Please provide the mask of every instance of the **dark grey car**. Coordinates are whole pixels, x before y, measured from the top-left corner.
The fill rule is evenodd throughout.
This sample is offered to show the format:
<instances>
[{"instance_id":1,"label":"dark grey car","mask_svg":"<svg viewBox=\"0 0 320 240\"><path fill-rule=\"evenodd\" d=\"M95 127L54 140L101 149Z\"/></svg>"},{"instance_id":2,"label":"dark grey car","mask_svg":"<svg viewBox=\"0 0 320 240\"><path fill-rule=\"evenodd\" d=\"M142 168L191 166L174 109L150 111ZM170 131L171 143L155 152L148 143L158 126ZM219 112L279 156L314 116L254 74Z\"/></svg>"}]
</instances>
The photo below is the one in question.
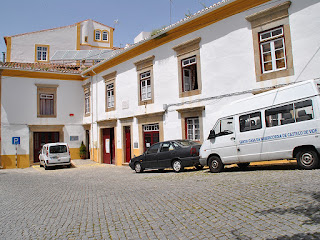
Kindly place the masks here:
<instances>
[{"instance_id":1,"label":"dark grey car","mask_svg":"<svg viewBox=\"0 0 320 240\"><path fill-rule=\"evenodd\" d=\"M160 142L152 145L146 152L141 155L130 160L129 166L138 173L143 172L144 169L159 169L172 168L176 172L180 172L186 167L194 166L198 169L203 169L199 162L199 150L201 146L199 143L189 140L173 140L171 141Z\"/></svg>"}]
</instances>

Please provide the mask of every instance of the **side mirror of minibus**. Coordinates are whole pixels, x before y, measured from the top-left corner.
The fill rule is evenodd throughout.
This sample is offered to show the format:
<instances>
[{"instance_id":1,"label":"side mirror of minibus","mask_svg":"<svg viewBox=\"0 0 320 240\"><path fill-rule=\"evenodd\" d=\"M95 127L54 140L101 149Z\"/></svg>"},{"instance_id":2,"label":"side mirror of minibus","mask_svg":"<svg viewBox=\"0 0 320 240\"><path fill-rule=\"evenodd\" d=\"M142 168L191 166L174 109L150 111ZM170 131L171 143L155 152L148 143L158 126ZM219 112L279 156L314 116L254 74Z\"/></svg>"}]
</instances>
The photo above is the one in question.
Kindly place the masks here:
<instances>
[{"instance_id":1,"label":"side mirror of minibus","mask_svg":"<svg viewBox=\"0 0 320 240\"><path fill-rule=\"evenodd\" d=\"M208 138L208 139L212 139L216 138L215 131L213 130L211 130L209 135Z\"/></svg>"}]
</instances>

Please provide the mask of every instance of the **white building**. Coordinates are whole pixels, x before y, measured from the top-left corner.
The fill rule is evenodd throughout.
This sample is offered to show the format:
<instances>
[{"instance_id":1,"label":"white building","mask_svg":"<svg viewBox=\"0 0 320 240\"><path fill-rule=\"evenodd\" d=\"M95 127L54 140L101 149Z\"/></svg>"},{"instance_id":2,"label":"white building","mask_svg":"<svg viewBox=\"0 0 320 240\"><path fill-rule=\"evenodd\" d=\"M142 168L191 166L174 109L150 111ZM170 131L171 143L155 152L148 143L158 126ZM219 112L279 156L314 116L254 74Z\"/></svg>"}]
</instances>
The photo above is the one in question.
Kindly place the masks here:
<instances>
[{"instance_id":1,"label":"white building","mask_svg":"<svg viewBox=\"0 0 320 240\"><path fill-rule=\"evenodd\" d=\"M152 143L163 140L187 138L201 142L205 139L216 120L218 111L223 111L223 106L231 101L287 84L320 77L319 63L320 33L319 1L313 0L298 1L271 0L230 0L221 2L190 17L168 27L151 37L141 41L123 50L77 75L67 74L63 75L65 80L58 80L50 73L30 71L31 79L25 70L2 66L1 125L1 146L2 164L5 168L4 159L14 159L15 152L11 142L3 143L15 136L22 136L20 149L30 161L26 164L33 164L34 151L32 136L42 131L41 126L46 126L46 132L50 132L50 127L63 125L62 129L64 140L70 144L75 157L79 141L90 142L90 150L91 158L100 163L125 164L134 155L140 154ZM40 95L34 95L45 87L56 89L57 97L57 114L53 119L37 115L37 100ZM9 102L12 96L19 95L25 90L17 90L14 86L22 82L28 91L24 105L17 113L13 109L18 103ZM70 140L69 136L78 137L78 142ZM69 104L62 104L61 99L67 100ZM32 125L39 127L33 131ZM4 89L8 89L8 93L4 94ZM73 77L80 81L72 81Z\"/></svg>"},{"instance_id":2,"label":"white building","mask_svg":"<svg viewBox=\"0 0 320 240\"><path fill-rule=\"evenodd\" d=\"M7 48L6 57L6 62L42 62L42 63L50 61L50 57L58 50L80 50L103 49L113 49L113 34L114 28L105 25L90 19L79 22L72 25L50 29L11 36L4 37Z\"/></svg>"}]
</instances>

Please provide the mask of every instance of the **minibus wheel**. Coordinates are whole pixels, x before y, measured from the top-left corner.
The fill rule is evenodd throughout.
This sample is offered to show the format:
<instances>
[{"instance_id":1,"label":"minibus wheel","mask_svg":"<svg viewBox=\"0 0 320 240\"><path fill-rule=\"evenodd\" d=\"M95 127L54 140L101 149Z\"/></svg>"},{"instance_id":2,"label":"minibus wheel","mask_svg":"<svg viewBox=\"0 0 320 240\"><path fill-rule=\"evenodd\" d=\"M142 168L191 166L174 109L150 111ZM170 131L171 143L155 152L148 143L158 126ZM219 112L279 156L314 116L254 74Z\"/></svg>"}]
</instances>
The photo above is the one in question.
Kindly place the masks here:
<instances>
[{"instance_id":1,"label":"minibus wheel","mask_svg":"<svg viewBox=\"0 0 320 240\"><path fill-rule=\"evenodd\" d=\"M319 164L319 159L317 154L314 150L310 149L303 149L299 151L297 155L297 163L300 168L308 170L317 168Z\"/></svg>"},{"instance_id":2,"label":"minibus wheel","mask_svg":"<svg viewBox=\"0 0 320 240\"><path fill-rule=\"evenodd\" d=\"M222 171L224 167L224 165L221 160L218 156L211 156L209 159L208 163L210 171L213 173L217 173Z\"/></svg>"}]
</instances>

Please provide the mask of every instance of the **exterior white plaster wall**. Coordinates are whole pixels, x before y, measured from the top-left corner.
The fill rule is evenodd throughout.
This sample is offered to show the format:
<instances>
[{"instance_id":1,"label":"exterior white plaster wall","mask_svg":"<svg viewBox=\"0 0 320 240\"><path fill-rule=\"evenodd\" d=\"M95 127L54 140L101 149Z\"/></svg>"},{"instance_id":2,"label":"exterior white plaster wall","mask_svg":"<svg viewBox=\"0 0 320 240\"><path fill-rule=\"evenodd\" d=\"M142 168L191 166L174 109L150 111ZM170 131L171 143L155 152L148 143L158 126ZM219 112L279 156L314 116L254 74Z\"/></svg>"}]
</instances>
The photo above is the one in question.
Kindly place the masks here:
<instances>
[{"instance_id":1,"label":"exterior white plaster wall","mask_svg":"<svg viewBox=\"0 0 320 240\"><path fill-rule=\"evenodd\" d=\"M317 30L320 28L320 20L319 16L320 8L320 2L316 0L311 0L297 1L297 0L292 2L292 4L289 9L290 19L289 17L292 41L294 68L295 72L294 81L302 81L316 78L320 78L320 68L319 70L320 62L320 31Z\"/></svg>"},{"instance_id":2,"label":"exterior white plaster wall","mask_svg":"<svg viewBox=\"0 0 320 240\"><path fill-rule=\"evenodd\" d=\"M257 82L255 73L253 43L251 25L244 17L279 4L286 1L274 1L230 17L156 48L98 74L98 117L99 121L110 119L126 118L146 114L150 114L164 111L163 104L168 104L169 108L164 117L164 139L182 138L181 115L176 110L206 106L203 115L203 134L205 138L219 116L219 112L223 111L223 106L231 101L251 95L251 94L236 95L223 98L218 97L225 94L231 94L295 81L299 77L302 81L320 76L319 61L319 53L315 52L319 49L320 32L315 30L320 28L320 23L318 15L320 3L312 0L303 1L293 0L289 11L289 16L294 64L294 76ZM202 90L201 94L189 97L179 98L178 65L176 54L172 48L177 45L200 36L200 58ZM151 55L155 56L153 65L154 91L154 103L140 106L138 104L138 87L137 72L134 63ZM117 70L115 86L116 90L116 111L105 113L105 88L102 76ZM138 141L138 123L134 117L133 125L133 141ZM122 146L118 136L118 145ZM312 24L306 27L308 21ZM300 76L303 69L304 73Z\"/></svg>"},{"instance_id":3,"label":"exterior white plaster wall","mask_svg":"<svg viewBox=\"0 0 320 240\"><path fill-rule=\"evenodd\" d=\"M2 77L1 108L1 155L15 155L15 149L12 143L12 137L20 137L21 142L19 154L29 154L29 125L64 125L64 139L59 139L68 143L71 148L79 148L82 140L84 140L84 130L82 125L83 111L84 106L83 102L84 96L82 89L82 81L54 80L16 77ZM37 88L36 84L58 85L57 92L57 118L37 118ZM79 136L79 141L70 141L70 136ZM71 117L69 114L75 114Z\"/></svg>"},{"instance_id":4,"label":"exterior white plaster wall","mask_svg":"<svg viewBox=\"0 0 320 240\"><path fill-rule=\"evenodd\" d=\"M77 28L75 24L70 26L50 30L46 30L37 32L18 35L12 37L11 50L11 62L35 62L35 55L36 51L35 49L35 45L49 45L49 58L58 50L76 50L77 38Z\"/></svg>"}]
</instances>

